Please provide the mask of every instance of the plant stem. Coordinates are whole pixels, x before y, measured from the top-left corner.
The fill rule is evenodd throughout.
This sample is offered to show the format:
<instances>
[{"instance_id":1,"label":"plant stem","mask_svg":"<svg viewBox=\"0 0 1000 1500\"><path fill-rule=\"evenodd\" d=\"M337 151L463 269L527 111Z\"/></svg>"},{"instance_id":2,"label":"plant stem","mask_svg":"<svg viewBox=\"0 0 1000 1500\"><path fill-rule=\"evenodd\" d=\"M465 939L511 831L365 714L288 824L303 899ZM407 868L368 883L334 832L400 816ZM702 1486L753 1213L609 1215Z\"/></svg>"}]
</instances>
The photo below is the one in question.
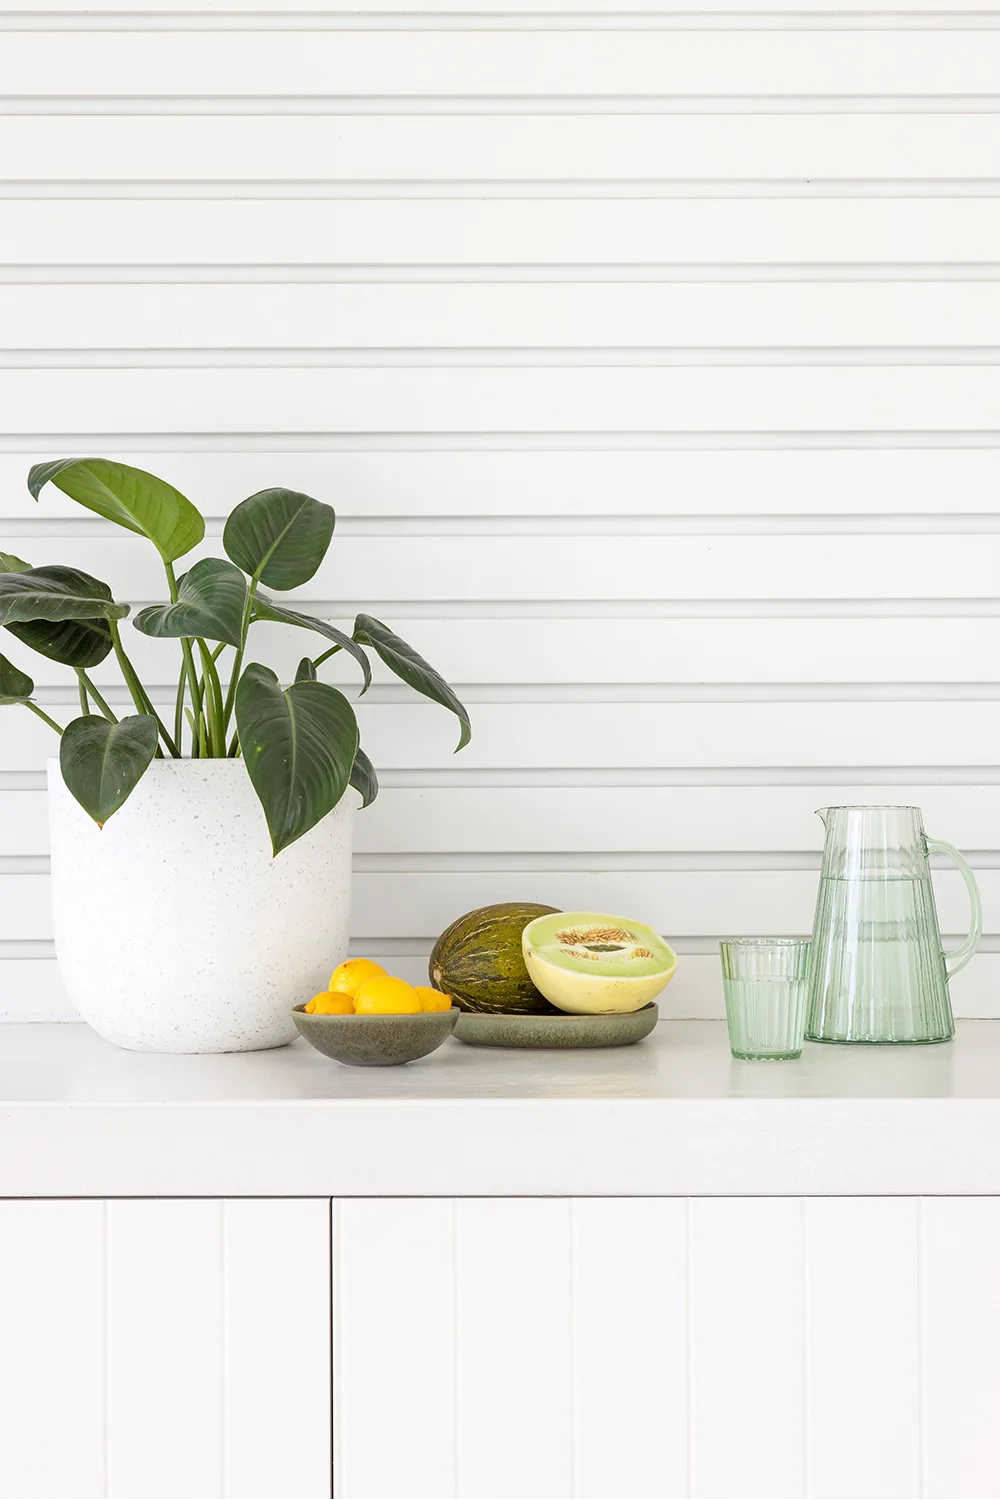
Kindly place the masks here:
<instances>
[{"instance_id":1,"label":"plant stem","mask_svg":"<svg viewBox=\"0 0 1000 1500\"><path fill-rule=\"evenodd\" d=\"M148 715L154 718L158 726L160 735L174 758L179 758L180 752L148 696L121 642L117 621L109 620L113 644L118 662L138 712L142 715Z\"/></svg>"},{"instance_id":2,"label":"plant stem","mask_svg":"<svg viewBox=\"0 0 1000 1500\"><path fill-rule=\"evenodd\" d=\"M186 663L182 663L175 699L174 728L174 739L179 749L183 751L183 732L186 688L188 683Z\"/></svg>"},{"instance_id":3,"label":"plant stem","mask_svg":"<svg viewBox=\"0 0 1000 1500\"><path fill-rule=\"evenodd\" d=\"M63 728L34 703L25 699L22 704L53 729L61 736L63 733Z\"/></svg>"},{"instance_id":4,"label":"plant stem","mask_svg":"<svg viewBox=\"0 0 1000 1500\"><path fill-rule=\"evenodd\" d=\"M220 679L212 655L204 641L196 638L202 658L205 677L205 701L207 724L211 752L214 758L224 758L226 754L225 729L223 714L223 699Z\"/></svg>"},{"instance_id":5,"label":"plant stem","mask_svg":"<svg viewBox=\"0 0 1000 1500\"><path fill-rule=\"evenodd\" d=\"M185 671L187 675L195 718L201 713L202 699L190 638L182 636L181 643ZM164 561L164 566L171 602L176 602L178 597L177 582L172 563ZM194 757L198 754L198 741L195 735L192 753ZM183 702L183 689L179 683L178 692L178 701ZM176 737L179 745L182 738L179 731Z\"/></svg>"},{"instance_id":6,"label":"plant stem","mask_svg":"<svg viewBox=\"0 0 1000 1500\"><path fill-rule=\"evenodd\" d=\"M241 640L233 662L229 687L223 711L223 734L228 728L235 702L235 696L242 665L252 613L254 597L259 581L255 578L250 581L245 602L241 627Z\"/></svg>"},{"instance_id":7,"label":"plant stem","mask_svg":"<svg viewBox=\"0 0 1000 1500\"><path fill-rule=\"evenodd\" d=\"M87 689L83 677L82 672L78 671L78 688L81 713L84 716L89 716L90 712L90 707L87 693Z\"/></svg>"},{"instance_id":8,"label":"plant stem","mask_svg":"<svg viewBox=\"0 0 1000 1500\"><path fill-rule=\"evenodd\" d=\"M78 668L78 674L82 685L101 710L107 720L114 723L118 722L117 717L89 677L85 670Z\"/></svg>"},{"instance_id":9,"label":"plant stem","mask_svg":"<svg viewBox=\"0 0 1000 1500\"><path fill-rule=\"evenodd\" d=\"M325 651L319 656L313 660L313 666L317 668L333 655L343 649L338 645L333 645Z\"/></svg>"}]
</instances>

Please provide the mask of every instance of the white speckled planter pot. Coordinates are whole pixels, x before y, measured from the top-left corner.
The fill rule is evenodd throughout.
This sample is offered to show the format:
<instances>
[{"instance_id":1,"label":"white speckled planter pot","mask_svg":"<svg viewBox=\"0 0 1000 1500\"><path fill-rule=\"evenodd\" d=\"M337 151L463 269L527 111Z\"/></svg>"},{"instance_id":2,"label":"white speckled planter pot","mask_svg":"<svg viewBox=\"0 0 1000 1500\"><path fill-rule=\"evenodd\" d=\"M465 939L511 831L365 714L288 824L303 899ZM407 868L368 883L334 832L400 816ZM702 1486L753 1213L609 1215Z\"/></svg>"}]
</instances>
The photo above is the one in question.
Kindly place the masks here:
<instances>
[{"instance_id":1,"label":"white speckled planter pot","mask_svg":"<svg viewBox=\"0 0 1000 1500\"><path fill-rule=\"evenodd\" d=\"M350 788L332 814L274 859L263 813L241 760L155 760L125 805L100 829L67 792L56 760L49 763L49 799L55 939L60 971L69 995L87 1021L106 1039L130 1050L181 1053L244 1051L283 1046L297 1035L290 1010L326 985L331 969L346 955L350 906L351 830L356 795Z\"/></svg>"}]
</instances>

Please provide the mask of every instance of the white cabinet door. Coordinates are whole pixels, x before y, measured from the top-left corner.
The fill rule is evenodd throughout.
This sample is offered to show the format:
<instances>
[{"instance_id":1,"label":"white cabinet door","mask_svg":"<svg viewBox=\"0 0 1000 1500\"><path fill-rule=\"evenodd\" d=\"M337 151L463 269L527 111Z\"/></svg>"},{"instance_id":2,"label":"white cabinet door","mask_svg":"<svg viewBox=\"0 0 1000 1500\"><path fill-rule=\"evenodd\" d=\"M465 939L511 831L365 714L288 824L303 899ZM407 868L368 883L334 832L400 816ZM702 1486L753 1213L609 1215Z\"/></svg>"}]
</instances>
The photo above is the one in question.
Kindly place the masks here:
<instances>
[{"instance_id":1,"label":"white cabinet door","mask_svg":"<svg viewBox=\"0 0 1000 1500\"><path fill-rule=\"evenodd\" d=\"M311 1200L218 1200L0 1201L0 1497L79 1497L185 1497L299 1500L330 1496L329 1203Z\"/></svg>"},{"instance_id":2,"label":"white cabinet door","mask_svg":"<svg viewBox=\"0 0 1000 1500\"><path fill-rule=\"evenodd\" d=\"M342 1200L334 1204L335 1494L342 1500L428 1496L487 1497L842 1497L1000 1497L1000 1200L990 1199Z\"/></svg>"}]
</instances>

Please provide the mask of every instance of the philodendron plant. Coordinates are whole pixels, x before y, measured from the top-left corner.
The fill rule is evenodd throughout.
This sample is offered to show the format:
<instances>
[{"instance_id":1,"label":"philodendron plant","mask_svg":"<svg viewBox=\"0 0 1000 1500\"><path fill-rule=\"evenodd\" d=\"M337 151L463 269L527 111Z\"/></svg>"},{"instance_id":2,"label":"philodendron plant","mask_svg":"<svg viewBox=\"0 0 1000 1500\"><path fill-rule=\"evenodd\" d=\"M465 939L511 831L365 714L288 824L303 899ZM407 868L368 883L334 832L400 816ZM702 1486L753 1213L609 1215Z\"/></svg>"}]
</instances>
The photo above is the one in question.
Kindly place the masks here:
<instances>
[{"instance_id":1,"label":"philodendron plant","mask_svg":"<svg viewBox=\"0 0 1000 1500\"><path fill-rule=\"evenodd\" d=\"M34 683L15 664L0 654L0 705L23 705L60 734L60 768L69 791L100 825L122 806L155 757L242 758L265 814L275 855L329 814L351 784L367 806L378 792L375 769L360 747L357 720L348 698L316 675L324 660L342 650L353 656L362 674L364 692L371 682L370 649L405 683L455 713L462 724L458 750L471 738L467 711L443 678L387 626L367 613L358 615L351 636L314 616L286 607L263 590L293 590L313 578L327 553L335 525L335 510L309 496L282 488L263 489L236 506L226 522L222 538L226 558L204 557L178 578L173 565L203 541L205 519L189 500L166 481L137 468L92 457L40 463L30 469L27 486L36 500L49 482L92 512L146 538L159 551L169 600L140 610L131 623L146 636L177 639L181 655L172 727L163 722L126 651L120 628L131 607L116 601L108 585L74 567L58 565L35 566L0 551L0 625L36 652L76 671L81 714L63 727L33 701ZM331 643L318 655L301 659L294 683L284 689L270 667L245 659L259 620L315 631ZM119 720L88 673L113 652L136 712Z\"/></svg>"}]
</instances>

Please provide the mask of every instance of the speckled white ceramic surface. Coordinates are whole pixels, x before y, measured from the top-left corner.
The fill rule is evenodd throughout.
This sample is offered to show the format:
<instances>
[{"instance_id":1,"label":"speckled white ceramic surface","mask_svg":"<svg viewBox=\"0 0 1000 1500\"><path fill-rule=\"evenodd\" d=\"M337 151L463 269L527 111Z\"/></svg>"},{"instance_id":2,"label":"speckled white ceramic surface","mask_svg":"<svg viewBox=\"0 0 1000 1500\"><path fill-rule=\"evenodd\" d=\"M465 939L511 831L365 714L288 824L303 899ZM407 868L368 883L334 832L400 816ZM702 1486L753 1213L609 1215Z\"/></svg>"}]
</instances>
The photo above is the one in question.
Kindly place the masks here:
<instances>
[{"instance_id":1,"label":"speckled white ceramic surface","mask_svg":"<svg viewBox=\"0 0 1000 1500\"><path fill-rule=\"evenodd\" d=\"M350 916L351 831L356 795L350 788L337 809L307 834L273 859L264 816L241 760L163 761L153 763L125 805L100 829L65 790L57 760L49 763L49 800L55 942L62 979L84 1018L106 1039L131 1050L180 1053L242 1051L282 1046L297 1035L290 1009L325 986L332 968L346 955Z\"/></svg>"}]
</instances>

